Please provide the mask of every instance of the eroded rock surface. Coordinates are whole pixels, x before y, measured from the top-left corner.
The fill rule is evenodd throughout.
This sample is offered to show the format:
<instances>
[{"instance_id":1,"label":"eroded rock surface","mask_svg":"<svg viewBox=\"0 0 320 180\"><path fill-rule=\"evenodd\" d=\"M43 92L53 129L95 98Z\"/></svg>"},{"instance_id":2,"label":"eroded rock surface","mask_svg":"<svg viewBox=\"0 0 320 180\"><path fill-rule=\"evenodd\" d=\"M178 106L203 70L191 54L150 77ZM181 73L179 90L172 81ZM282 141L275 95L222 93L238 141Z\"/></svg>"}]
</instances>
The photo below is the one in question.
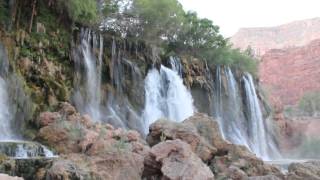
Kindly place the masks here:
<instances>
[{"instance_id":1,"label":"eroded rock surface","mask_svg":"<svg viewBox=\"0 0 320 180\"><path fill-rule=\"evenodd\" d=\"M191 180L195 179L200 180L213 180L214 176L207 165L203 163L199 157L192 151L190 145L180 140L170 140L168 141L162 142L152 147L150 155L154 158L156 162L158 162L162 165L161 170L163 175L163 179L178 180Z\"/></svg>"}]
</instances>

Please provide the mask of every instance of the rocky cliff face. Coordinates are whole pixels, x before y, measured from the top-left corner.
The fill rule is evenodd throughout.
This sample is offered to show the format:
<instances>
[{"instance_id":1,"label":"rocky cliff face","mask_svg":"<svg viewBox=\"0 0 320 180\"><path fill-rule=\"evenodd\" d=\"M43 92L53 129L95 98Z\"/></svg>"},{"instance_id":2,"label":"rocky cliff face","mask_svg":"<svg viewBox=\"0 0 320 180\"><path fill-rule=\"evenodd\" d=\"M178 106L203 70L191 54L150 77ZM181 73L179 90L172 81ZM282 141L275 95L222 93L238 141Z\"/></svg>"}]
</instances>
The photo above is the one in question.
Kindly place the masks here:
<instances>
[{"instance_id":1,"label":"rocky cliff face","mask_svg":"<svg viewBox=\"0 0 320 180\"><path fill-rule=\"evenodd\" d=\"M273 49L280 49L297 46L303 46L316 39L320 39L320 17L312 19L297 21L287 24L281 25L276 27L256 28L245 28L241 29L231 38L231 42L233 43L235 47L244 50L249 46L253 49L255 55L260 56L264 55L268 50Z\"/></svg>"},{"instance_id":2,"label":"rocky cliff face","mask_svg":"<svg viewBox=\"0 0 320 180\"><path fill-rule=\"evenodd\" d=\"M269 93L273 103L277 105L295 105L298 101L306 92L318 90L320 89L320 40L316 40L306 46L302 47L291 48L282 50L272 50L266 53L262 58L260 66L260 76L262 84L264 85Z\"/></svg>"}]
</instances>

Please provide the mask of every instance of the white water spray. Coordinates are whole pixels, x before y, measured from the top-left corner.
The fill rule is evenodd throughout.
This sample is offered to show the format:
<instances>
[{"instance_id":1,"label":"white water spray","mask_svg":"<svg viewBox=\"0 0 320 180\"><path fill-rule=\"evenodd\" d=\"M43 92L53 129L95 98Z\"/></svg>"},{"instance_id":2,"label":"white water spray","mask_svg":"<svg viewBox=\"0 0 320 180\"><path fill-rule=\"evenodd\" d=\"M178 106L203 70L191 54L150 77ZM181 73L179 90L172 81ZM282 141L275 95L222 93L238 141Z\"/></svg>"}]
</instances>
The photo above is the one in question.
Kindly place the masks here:
<instances>
[{"instance_id":1,"label":"white water spray","mask_svg":"<svg viewBox=\"0 0 320 180\"><path fill-rule=\"evenodd\" d=\"M145 80L145 95L146 99L144 112L143 113L143 117L145 125L145 130L147 131L150 124L161 118L167 118L174 121L180 122L194 114L193 100L191 94L184 85L182 80L178 74L178 73L162 65L159 72L156 68L150 70Z\"/></svg>"}]
</instances>

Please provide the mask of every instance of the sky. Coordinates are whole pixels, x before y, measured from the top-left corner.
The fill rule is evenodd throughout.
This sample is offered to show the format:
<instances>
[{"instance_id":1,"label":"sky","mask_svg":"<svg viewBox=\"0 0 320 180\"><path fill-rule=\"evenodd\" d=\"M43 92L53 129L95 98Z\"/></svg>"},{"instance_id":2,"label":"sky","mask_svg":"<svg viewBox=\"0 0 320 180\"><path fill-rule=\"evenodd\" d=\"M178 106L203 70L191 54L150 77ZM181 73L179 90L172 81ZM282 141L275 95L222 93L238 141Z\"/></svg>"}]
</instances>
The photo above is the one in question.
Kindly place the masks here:
<instances>
[{"instance_id":1,"label":"sky","mask_svg":"<svg viewBox=\"0 0 320 180\"><path fill-rule=\"evenodd\" d=\"M235 34L239 28L248 27L266 27L275 26L294 21L318 17L320 17L320 0L178 0L183 5L185 10L189 10L196 11L201 18L207 18L211 20L220 27L220 31L225 37L229 37Z\"/></svg>"}]
</instances>

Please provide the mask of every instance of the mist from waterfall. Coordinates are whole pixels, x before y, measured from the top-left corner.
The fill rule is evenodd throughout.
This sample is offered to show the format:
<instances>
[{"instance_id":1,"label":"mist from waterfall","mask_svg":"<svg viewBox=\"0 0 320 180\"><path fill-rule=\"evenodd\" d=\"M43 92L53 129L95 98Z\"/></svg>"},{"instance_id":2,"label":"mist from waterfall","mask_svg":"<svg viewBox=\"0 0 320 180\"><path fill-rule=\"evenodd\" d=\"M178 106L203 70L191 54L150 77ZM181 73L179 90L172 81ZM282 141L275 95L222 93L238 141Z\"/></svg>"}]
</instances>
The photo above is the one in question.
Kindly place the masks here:
<instances>
[{"instance_id":1,"label":"mist from waterfall","mask_svg":"<svg viewBox=\"0 0 320 180\"><path fill-rule=\"evenodd\" d=\"M146 96L145 108L143 113L143 117L145 125L145 130L147 131L150 124L161 118L167 118L173 121L180 122L193 115L194 112L193 101L191 94L185 86L184 87L183 81L176 71L174 71L166 67L161 65L159 72L156 68L151 69L148 74L145 80L145 90Z\"/></svg>"}]
</instances>

